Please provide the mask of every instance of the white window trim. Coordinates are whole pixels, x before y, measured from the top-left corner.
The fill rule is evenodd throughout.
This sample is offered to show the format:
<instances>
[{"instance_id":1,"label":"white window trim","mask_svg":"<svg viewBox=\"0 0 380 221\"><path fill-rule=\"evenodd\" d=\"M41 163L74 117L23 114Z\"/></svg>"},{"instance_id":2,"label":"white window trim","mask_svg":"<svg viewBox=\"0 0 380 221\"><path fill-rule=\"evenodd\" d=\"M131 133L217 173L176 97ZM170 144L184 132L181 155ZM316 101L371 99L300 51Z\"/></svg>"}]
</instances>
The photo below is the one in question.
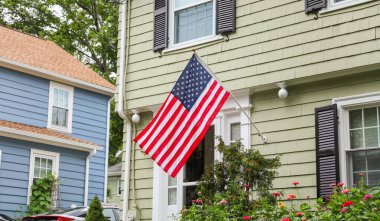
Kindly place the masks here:
<instances>
[{"instance_id":1,"label":"white window trim","mask_svg":"<svg viewBox=\"0 0 380 221\"><path fill-rule=\"evenodd\" d=\"M218 35L216 35L216 0L203 0L199 2L194 3L185 7L182 7L178 9L175 9L175 0L170 0L169 3L169 20L168 24L169 28L168 35L169 33L169 39L168 50L164 50L164 52L168 52L170 51L177 50L193 46L199 44L207 43L208 42L218 40L223 38L222 36ZM212 1L213 3L213 30L212 35L202 37L179 43L174 43L175 41L175 26L174 28L175 22L175 15L174 17L175 11L176 11L191 7L202 4Z\"/></svg>"},{"instance_id":2,"label":"white window trim","mask_svg":"<svg viewBox=\"0 0 380 221\"><path fill-rule=\"evenodd\" d=\"M60 155L59 153L41 150L35 149L31 149L30 156L29 173L28 190L27 201L27 205L29 205L30 201L30 197L32 193L31 188L33 181L34 171L35 157L40 156L43 158L53 159L53 175L56 177L58 177L59 173L59 169Z\"/></svg>"},{"instance_id":3,"label":"white window trim","mask_svg":"<svg viewBox=\"0 0 380 221\"><path fill-rule=\"evenodd\" d=\"M373 1L375 0L348 0L336 3L335 4L334 0L328 0L326 9L321 10L320 13L321 14L337 10L343 9L349 7L350 7L361 4Z\"/></svg>"},{"instance_id":4,"label":"white window trim","mask_svg":"<svg viewBox=\"0 0 380 221\"><path fill-rule=\"evenodd\" d=\"M73 105L73 101L74 89L73 87L54 82L50 82L49 96L48 115L47 128L59 131L68 133L72 133L72 125ZM67 126L66 128L58 126L52 124L52 113L53 107L54 89L56 88L67 91L68 93L68 111L67 122Z\"/></svg>"},{"instance_id":5,"label":"white window trim","mask_svg":"<svg viewBox=\"0 0 380 221\"><path fill-rule=\"evenodd\" d=\"M348 114L349 110L357 108L365 107L373 105L380 105L380 92L375 92L373 93L369 93L352 96L333 99L333 103L337 103L338 118L339 116L338 131L339 155L339 162L340 174L341 182L343 182L351 185L349 177L351 177L350 171L348 167L348 161L346 151L350 149L349 128L349 118Z\"/></svg>"},{"instance_id":6,"label":"white window trim","mask_svg":"<svg viewBox=\"0 0 380 221\"><path fill-rule=\"evenodd\" d=\"M229 141L227 140L230 136L230 132L229 128L231 123L236 123L240 116L242 142L245 148L251 148L251 125L245 114L241 111L235 101L230 97L225 103L214 120L212 124L214 127L215 133L214 131L215 136L221 136L228 145ZM152 221L161 221L166 220L168 205L167 206L168 188L168 175L154 162L153 179L153 198ZM247 90L240 91L234 91L233 93L245 111L249 114L251 109L249 91ZM214 160L220 160L221 156L219 152L215 150ZM177 203L182 201L183 195L177 191ZM218 143L217 139L215 139L215 145L219 144ZM154 114L156 114L158 110L153 110ZM176 206L181 207L181 202ZM178 175L182 174L182 168ZM179 185L177 181L177 186Z\"/></svg>"}]
</instances>

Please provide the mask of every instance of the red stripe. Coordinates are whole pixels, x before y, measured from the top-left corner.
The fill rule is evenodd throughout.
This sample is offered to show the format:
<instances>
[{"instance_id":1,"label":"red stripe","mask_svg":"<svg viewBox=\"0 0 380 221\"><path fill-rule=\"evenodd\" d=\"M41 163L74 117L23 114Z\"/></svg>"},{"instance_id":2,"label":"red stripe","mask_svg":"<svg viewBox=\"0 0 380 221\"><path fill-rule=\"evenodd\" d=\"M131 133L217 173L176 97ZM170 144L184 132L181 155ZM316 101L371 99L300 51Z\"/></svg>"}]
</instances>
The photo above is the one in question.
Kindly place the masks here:
<instances>
[{"instance_id":1,"label":"red stripe","mask_svg":"<svg viewBox=\"0 0 380 221\"><path fill-rule=\"evenodd\" d=\"M167 107L159 118L156 124L153 128L152 130L145 140L139 145L143 147L144 147L149 140L152 135L157 129L157 128L161 127L162 122L168 114L172 109L174 105L178 100L177 101L176 97L173 97L173 98L170 102Z\"/></svg>"},{"instance_id":2,"label":"red stripe","mask_svg":"<svg viewBox=\"0 0 380 221\"><path fill-rule=\"evenodd\" d=\"M186 123L187 124L183 127L185 131L189 127L193 120L197 115L200 110L211 94L215 87L216 87L217 83L218 82L214 81L203 98L202 99L202 100L196 108L194 112L192 114L190 118L187 122L178 122L180 123L179 127L182 123ZM175 139L171 146L169 147L168 148L165 153L157 163L159 165L161 165L168 156L179 142L183 135L183 131L181 131L181 133Z\"/></svg>"},{"instance_id":3,"label":"red stripe","mask_svg":"<svg viewBox=\"0 0 380 221\"><path fill-rule=\"evenodd\" d=\"M152 119L152 120L142 132L133 139L135 140L133 141L138 142L145 133L147 133L152 126L157 120L158 116L160 116L160 115L164 108L166 103L168 100L171 94L169 94L169 95L166 99L163 104L160 108L159 112L155 115L157 116Z\"/></svg>"},{"instance_id":4,"label":"red stripe","mask_svg":"<svg viewBox=\"0 0 380 221\"><path fill-rule=\"evenodd\" d=\"M228 98L229 97L229 93L227 91L226 93L221 100L218 105L214 112L210 117L205 126L202 132L198 137L196 141L193 143L191 147L177 166L170 175L174 178L175 178L178 173L187 161L200 142L201 142L208 130L213 121L225 102Z\"/></svg>"},{"instance_id":5,"label":"red stripe","mask_svg":"<svg viewBox=\"0 0 380 221\"><path fill-rule=\"evenodd\" d=\"M166 124L159 130L159 132L151 143L149 147L147 148L145 152L148 154L151 150L156 144L164 135L168 128L170 127L177 116L182 109L187 109L183 107L182 104L180 104L172 115L168 120Z\"/></svg>"},{"instance_id":6,"label":"red stripe","mask_svg":"<svg viewBox=\"0 0 380 221\"><path fill-rule=\"evenodd\" d=\"M202 123L205 119L207 115L219 96L223 91L223 87L219 87L217 91L209 104L203 112L201 116L194 127L193 127L183 143L185 145L181 145L174 155L167 164L164 169L165 172L167 172L170 167L171 167L173 163L181 153L184 149L186 145L187 144L188 144L195 134L197 130L201 127Z\"/></svg>"}]
</instances>

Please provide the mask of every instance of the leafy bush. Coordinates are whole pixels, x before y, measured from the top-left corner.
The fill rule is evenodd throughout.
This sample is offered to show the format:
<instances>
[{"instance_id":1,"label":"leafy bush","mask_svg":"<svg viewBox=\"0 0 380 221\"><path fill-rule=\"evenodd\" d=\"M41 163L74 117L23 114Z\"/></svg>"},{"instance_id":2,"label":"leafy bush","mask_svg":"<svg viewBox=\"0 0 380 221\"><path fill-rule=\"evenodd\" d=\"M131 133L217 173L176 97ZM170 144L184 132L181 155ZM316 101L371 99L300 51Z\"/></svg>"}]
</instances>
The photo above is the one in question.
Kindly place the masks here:
<instances>
[{"instance_id":1,"label":"leafy bush","mask_svg":"<svg viewBox=\"0 0 380 221\"><path fill-rule=\"evenodd\" d=\"M97 196L95 196L92 200L89 208L88 213L85 219L85 221L107 221L106 217L103 214L103 209L99 200Z\"/></svg>"},{"instance_id":2,"label":"leafy bush","mask_svg":"<svg viewBox=\"0 0 380 221\"><path fill-rule=\"evenodd\" d=\"M58 181L52 174L48 174L45 178L41 178L36 180L32 186L31 188L32 190L32 194L30 198L30 202L28 210L28 215L33 215L48 212L50 208L52 203L51 200L51 195L54 187Z\"/></svg>"}]
</instances>

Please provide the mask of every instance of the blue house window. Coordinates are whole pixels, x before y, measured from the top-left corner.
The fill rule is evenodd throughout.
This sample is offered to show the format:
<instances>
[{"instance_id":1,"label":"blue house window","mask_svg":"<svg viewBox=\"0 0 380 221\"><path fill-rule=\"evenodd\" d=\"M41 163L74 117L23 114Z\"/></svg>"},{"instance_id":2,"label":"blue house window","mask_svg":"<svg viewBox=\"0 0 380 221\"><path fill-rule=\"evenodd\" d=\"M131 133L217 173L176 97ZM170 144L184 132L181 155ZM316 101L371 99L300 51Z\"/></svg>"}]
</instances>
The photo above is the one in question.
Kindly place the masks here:
<instances>
[{"instance_id":1,"label":"blue house window","mask_svg":"<svg viewBox=\"0 0 380 221\"><path fill-rule=\"evenodd\" d=\"M51 81L50 86L49 105L48 124L48 128L62 131L71 133L72 116L73 102L73 87L56 83Z\"/></svg>"}]
</instances>

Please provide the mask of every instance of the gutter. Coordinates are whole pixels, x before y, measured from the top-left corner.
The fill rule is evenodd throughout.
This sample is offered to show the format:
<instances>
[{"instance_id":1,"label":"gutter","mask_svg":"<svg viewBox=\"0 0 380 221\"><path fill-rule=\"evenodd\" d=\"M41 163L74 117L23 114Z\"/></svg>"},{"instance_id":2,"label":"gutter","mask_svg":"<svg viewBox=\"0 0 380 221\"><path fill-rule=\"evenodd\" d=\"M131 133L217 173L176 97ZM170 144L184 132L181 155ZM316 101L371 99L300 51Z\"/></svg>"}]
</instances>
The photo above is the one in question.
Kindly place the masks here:
<instances>
[{"instance_id":1,"label":"gutter","mask_svg":"<svg viewBox=\"0 0 380 221\"><path fill-rule=\"evenodd\" d=\"M109 144L110 126L110 121L111 103L113 99L114 101L114 97L113 97L108 100L107 118L106 136L106 140L105 159L105 173L104 190L104 203L106 203L107 197L108 176L108 166L109 148Z\"/></svg>"},{"instance_id":2,"label":"gutter","mask_svg":"<svg viewBox=\"0 0 380 221\"><path fill-rule=\"evenodd\" d=\"M71 77L58 73L26 64L14 61L1 57L0 58L0 66L32 75L43 78L51 80L70 85L84 89L110 96L114 95L114 91L113 89L94 84L87 82Z\"/></svg>"},{"instance_id":3,"label":"gutter","mask_svg":"<svg viewBox=\"0 0 380 221\"><path fill-rule=\"evenodd\" d=\"M124 109L124 103L125 83L125 77L127 69L127 64L129 52L129 36L127 38L127 34L129 35L130 19L130 11L131 5L130 0L126 0L121 6L121 32L120 36L121 40L120 45L121 48L120 53L120 63L118 85L118 94L117 105L116 109L119 116L123 119L126 126L126 133L125 156L124 170L125 172L124 179L123 194L122 215L121 220L126 221L130 219L128 215L129 201L129 183L130 171L131 149L131 143L132 135L131 137L132 127L132 123L130 117L125 114ZM127 17L127 8L128 10L128 27L126 23Z\"/></svg>"},{"instance_id":4,"label":"gutter","mask_svg":"<svg viewBox=\"0 0 380 221\"><path fill-rule=\"evenodd\" d=\"M84 207L87 207L88 205L88 192L89 186L88 188L89 183L89 179L90 165L90 158L91 158L96 154L96 150L92 150L94 151L91 151L89 155L87 156L86 161L86 169L85 182L85 186L84 203Z\"/></svg>"}]
</instances>

